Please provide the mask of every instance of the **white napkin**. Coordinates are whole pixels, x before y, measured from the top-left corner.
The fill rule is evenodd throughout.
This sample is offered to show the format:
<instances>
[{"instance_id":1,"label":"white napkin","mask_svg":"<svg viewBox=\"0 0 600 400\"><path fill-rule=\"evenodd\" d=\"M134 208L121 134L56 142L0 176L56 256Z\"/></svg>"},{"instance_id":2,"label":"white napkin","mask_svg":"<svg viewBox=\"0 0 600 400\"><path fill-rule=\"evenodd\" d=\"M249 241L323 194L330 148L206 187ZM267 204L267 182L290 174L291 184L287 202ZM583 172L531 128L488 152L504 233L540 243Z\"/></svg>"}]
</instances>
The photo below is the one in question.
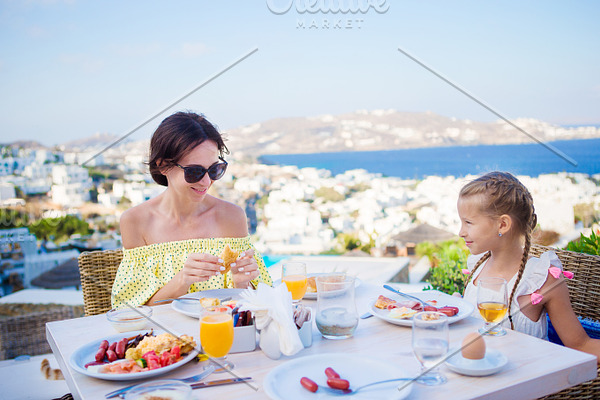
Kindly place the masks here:
<instances>
[{"instance_id":1,"label":"white napkin","mask_svg":"<svg viewBox=\"0 0 600 400\"><path fill-rule=\"evenodd\" d=\"M290 356L295 354L304 348L299 336L298 331L293 319L292 297L285 284L275 287L271 287L261 282L258 286L257 290L246 289L240 295L244 301L240 306L240 311L250 310L254 315L257 329L261 331L261 337L263 334L262 329L270 330L270 337L279 337L279 349L285 356ZM271 358L278 358L277 355ZM271 334L276 333L276 336ZM267 355L271 357L266 351Z\"/></svg>"}]
</instances>

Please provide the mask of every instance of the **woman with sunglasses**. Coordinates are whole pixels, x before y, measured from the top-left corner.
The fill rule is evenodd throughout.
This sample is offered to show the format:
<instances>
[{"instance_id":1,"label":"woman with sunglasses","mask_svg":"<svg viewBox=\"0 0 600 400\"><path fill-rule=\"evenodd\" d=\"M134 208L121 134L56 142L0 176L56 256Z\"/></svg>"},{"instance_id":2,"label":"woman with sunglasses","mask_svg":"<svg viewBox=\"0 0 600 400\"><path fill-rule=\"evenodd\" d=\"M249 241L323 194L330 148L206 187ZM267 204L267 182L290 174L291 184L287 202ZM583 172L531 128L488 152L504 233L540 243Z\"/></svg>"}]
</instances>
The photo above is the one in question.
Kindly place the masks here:
<instances>
[{"instance_id":1,"label":"woman with sunglasses","mask_svg":"<svg viewBox=\"0 0 600 400\"><path fill-rule=\"evenodd\" d=\"M153 305L155 301L182 296L186 293L227 287L240 288L255 287L260 280L272 286L272 281L261 257L250 242L245 212L238 206L207 194L214 181L223 177L228 165L224 158L228 151L220 134L214 126L202 116L194 113L179 112L165 118L153 134L150 145L149 170L156 183L167 187L162 194L124 212L120 221L123 248L123 259L120 265L113 285L112 298L113 307L134 306L144 304ZM231 265L231 270L226 273L220 256L226 245L239 253L238 259Z\"/></svg>"}]
</instances>

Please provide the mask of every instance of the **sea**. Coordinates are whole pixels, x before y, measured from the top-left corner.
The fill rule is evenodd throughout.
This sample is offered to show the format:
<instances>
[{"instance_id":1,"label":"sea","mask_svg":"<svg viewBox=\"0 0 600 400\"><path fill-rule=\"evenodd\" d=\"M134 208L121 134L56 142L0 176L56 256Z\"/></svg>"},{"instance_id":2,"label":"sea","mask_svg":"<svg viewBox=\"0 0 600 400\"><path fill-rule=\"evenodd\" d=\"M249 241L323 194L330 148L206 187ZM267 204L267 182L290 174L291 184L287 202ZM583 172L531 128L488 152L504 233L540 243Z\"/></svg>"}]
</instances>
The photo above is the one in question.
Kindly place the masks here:
<instances>
[{"instance_id":1,"label":"sea","mask_svg":"<svg viewBox=\"0 0 600 400\"><path fill-rule=\"evenodd\" d=\"M385 176L407 179L421 179L428 176L451 176L460 177L468 175L477 175L495 170L507 171L515 175L522 175L536 177L540 175L562 172L581 173L589 175L600 174L600 139L585 139L548 142L560 155L540 144L483 145L467 146L439 147L378 151L361 151L324 153L265 155L259 159L265 164L292 165L302 168L311 167L330 170L334 176L354 169L362 169Z\"/></svg>"}]
</instances>

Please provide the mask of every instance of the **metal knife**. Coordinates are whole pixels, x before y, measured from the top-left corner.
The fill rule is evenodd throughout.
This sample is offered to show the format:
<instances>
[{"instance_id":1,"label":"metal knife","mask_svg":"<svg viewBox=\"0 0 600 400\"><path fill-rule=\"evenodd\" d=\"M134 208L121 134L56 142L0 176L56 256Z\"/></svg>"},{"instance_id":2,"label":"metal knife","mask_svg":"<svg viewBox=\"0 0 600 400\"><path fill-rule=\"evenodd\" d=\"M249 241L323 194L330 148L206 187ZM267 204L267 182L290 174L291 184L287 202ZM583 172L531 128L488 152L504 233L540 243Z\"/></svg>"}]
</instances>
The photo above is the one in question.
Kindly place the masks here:
<instances>
[{"instance_id":1,"label":"metal knife","mask_svg":"<svg viewBox=\"0 0 600 400\"><path fill-rule=\"evenodd\" d=\"M206 382L200 382L191 384L192 389L196 389L209 387L216 386L232 384L241 383L252 380L252 377L244 377L242 378L231 378L227 379L217 380Z\"/></svg>"},{"instance_id":2,"label":"metal knife","mask_svg":"<svg viewBox=\"0 0 600 400\"><path fill-rule=\"evenodd\" d=\"M213 373L216 367L212 366L213 367L207 369L199 374L188 378L182 379L176 379L188 383L197 382L204 378ZM106 399L113 398L118 396L123 397L125 393L137 385L131 385L118 390L116 390L105 395Z\"/></svg>"}]
</instances>

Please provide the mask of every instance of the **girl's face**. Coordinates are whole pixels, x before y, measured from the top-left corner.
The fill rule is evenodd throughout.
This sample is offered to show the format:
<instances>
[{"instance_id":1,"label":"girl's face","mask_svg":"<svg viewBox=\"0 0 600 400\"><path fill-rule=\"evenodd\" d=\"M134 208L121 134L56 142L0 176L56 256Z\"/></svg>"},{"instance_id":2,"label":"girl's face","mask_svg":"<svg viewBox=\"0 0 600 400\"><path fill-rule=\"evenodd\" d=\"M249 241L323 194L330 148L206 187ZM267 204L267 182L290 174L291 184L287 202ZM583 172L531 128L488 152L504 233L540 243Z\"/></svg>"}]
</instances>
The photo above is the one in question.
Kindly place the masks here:
<instances>
[{"instance_id":1,"label":"girl's face","mask_svg":"<svg viewBox=\"0 0 600 400\"><path fill-rule=\"evenodd\" d=\"M172 188L183 196L187 197L192 201L202 200L204 198L212 184L212 181L207 172L198 182L192 183L185 182L184 174L184 170L178 166L174 166L164 173L167 177L169 183L168 187ZM183 167L200 166L207 168L222 161L218 158L219 154L217 145L212 141L206 140L194 148L186 155L179 160L178 164Z\"/></svg>"},{"instance_id":2,"label":"girl's face","mask_svg":"<svg viewBox=\"0 0 600 400\"><path fill-rule=\"evenodd\" d=\"M458 235L465 240L465 244L473 254L480 254L493 249L498 240L499 224L498 220L486 215L480 211L480 201L476 196L459 197L457 206L459 215L461 222L461 228Z\"/></svg>"}]
</instances>

